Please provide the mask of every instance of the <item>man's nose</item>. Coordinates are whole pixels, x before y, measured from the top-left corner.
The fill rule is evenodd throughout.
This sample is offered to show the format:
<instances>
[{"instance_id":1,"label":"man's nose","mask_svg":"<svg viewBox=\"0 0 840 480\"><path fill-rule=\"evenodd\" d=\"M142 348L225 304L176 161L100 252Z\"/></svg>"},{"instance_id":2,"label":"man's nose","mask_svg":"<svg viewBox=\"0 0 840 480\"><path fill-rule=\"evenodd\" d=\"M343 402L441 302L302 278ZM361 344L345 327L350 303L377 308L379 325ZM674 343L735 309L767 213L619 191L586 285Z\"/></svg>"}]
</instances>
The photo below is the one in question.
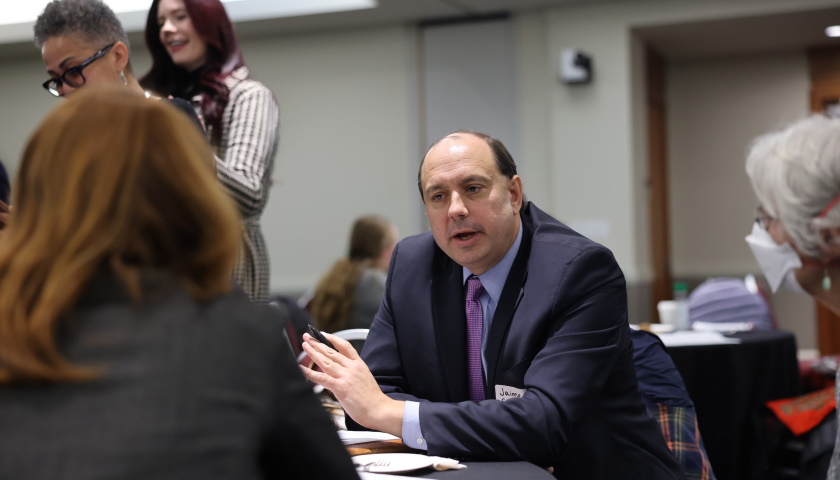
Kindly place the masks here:
<instances>
[{"instance_id":1,"label":"man's nose","mask_svg":"<svg viewBox=\"0 0 840 480\"><path fill-rule=\"evenodd\" d=\"M468 215L468 211L464 203L459 194L455 193L452 193L449 208L449 216L452 218L462 218Z\"/></svg>"}]
</instances>

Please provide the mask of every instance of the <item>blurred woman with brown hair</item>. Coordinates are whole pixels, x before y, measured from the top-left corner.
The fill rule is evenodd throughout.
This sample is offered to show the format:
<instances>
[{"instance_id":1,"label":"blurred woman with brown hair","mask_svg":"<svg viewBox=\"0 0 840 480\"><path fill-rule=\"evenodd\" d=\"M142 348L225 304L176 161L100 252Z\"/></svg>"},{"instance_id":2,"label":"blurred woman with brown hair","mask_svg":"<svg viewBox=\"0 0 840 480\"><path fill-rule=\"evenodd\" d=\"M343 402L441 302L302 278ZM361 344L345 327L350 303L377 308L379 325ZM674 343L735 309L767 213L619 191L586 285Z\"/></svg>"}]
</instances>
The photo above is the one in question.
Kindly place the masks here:
<instances>
[{"instance_id":1,"label":"blurred woman with brown hair","mask_svg":"<svg viewBox=\"0 0 840 480\"><path fill-rule=\"evenodd\" d=\"M167 102L151 102L127 89L104 87L79 92L56 108L37 129L26 147L15 184L13 215L0 246L0 478L50 479L59 478L186 479L217 478L258 479L271 477L356 478L353 467L329 420L296 367L279 317L270 307L252 304L242 292L231 288L230 272L239 249L240 231L237 210L214 176L212 153L196 127Z\"/></svg>"},{"instance_id":2,"label":"blurred woman with brown hair","mask_svg":"<svg viewBox=\"0 0 840 480\"><path fill-rule=\"evenodd\" d=\"M308 308L316 324L324 331L333 332L350 328L369 328L380 304L385 287L385 281L391 255L398 239L398 234L395 227L385 219L377 216L365 216L357 219L353 226L350 238L349 255L337 261L319 282Z\"/></svg>"}]
</instances>

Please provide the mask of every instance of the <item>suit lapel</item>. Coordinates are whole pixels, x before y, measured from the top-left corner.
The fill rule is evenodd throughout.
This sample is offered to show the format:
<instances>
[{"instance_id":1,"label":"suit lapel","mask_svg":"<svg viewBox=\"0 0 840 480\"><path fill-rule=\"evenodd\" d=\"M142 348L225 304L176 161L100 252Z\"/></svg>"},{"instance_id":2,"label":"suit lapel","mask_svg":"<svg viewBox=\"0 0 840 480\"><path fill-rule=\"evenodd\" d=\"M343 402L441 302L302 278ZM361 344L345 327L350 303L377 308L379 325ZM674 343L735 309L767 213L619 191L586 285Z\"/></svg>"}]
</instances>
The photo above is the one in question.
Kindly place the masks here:
<instances>
[{"instance_id":1,"label":"suit lapel","mask_svg":"<svg viewBox=\"0 0 840 480\"><path fill-rule=\"evenodd\" d=\"M499 302L496 308L487 338L485 348L485 357L487 365L487 370L485 378L485 398L495 398L495 380L497 365L506 336L515 311L522 297L527 276L527 270L533 234L530 215L526 215L523 211L521 225L523 229L522 241L505 283Z\"/></svg>"},{"instance_id":2,"label":"suit lapel","mask_svg":"<svg viewBox=\"0 0 840 480\"><path fill-rule=\"evenodd\" d=\"M466 354L466 317L464 303L462 268L444 254L440 249L436 248L435 275L432 279L431 291L432 295L432 313L438 348L438 352L443 368L443 375L446 381L450 396L450 402L464 401L469 398L468 392Z\"/></svg>"}]
</instances>

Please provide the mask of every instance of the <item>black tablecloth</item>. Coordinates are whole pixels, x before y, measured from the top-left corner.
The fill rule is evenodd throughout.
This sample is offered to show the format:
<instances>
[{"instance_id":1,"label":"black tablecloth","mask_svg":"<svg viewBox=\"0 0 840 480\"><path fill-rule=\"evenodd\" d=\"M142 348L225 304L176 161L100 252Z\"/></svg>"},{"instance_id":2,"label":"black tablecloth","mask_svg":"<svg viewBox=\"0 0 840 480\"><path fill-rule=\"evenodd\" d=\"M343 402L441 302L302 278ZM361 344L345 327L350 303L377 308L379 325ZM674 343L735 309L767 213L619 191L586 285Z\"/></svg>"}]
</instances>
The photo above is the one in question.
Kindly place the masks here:
<instances>
[{"instance_id":1,"label":"black tablecloth","mask_svg":"<svg viewBox=\"0 0 840 480\"><path fill-rule=\"evenodd\" d=\"M741 344L669 347L668 350L683 378L690 395L695 404L699 427L712 467L718 480L751 480L760 478L769 460L773 443L771 428L775 421L764 403L769 400L792 397L799 394L799 376L794 335L784 331L735 333L729 336L742 339Z\"/></svg>"}]
</instances>

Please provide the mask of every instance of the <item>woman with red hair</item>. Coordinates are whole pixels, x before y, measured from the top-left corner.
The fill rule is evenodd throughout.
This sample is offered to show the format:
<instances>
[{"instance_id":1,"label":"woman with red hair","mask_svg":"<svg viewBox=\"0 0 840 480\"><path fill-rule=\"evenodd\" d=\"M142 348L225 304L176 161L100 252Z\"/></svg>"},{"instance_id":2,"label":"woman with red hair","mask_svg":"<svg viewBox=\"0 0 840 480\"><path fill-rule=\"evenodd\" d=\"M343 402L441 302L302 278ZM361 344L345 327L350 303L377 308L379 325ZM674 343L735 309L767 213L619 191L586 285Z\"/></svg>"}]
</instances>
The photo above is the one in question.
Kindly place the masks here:
<instances>
[{"instance_id":1,"label":"woman with red hair","mask_svg":"<svg viewBox=\"0 0 840 480\"><path fill-rule=\"evenodd\" d=\"M253 301L267 302L269 290L269 260L259 221L266 203L279 136L279 108L269 88L251 78L238 46L233 26L220 0L153 0L147 19L145 38L153 60L151 69L141 80L142 86L161 95L183 98L191 101L203 118L209 139L216 155L216 172L222 184L236 202L243 221L243 247L232 275Z\"/></svg>"}]
</instances>

